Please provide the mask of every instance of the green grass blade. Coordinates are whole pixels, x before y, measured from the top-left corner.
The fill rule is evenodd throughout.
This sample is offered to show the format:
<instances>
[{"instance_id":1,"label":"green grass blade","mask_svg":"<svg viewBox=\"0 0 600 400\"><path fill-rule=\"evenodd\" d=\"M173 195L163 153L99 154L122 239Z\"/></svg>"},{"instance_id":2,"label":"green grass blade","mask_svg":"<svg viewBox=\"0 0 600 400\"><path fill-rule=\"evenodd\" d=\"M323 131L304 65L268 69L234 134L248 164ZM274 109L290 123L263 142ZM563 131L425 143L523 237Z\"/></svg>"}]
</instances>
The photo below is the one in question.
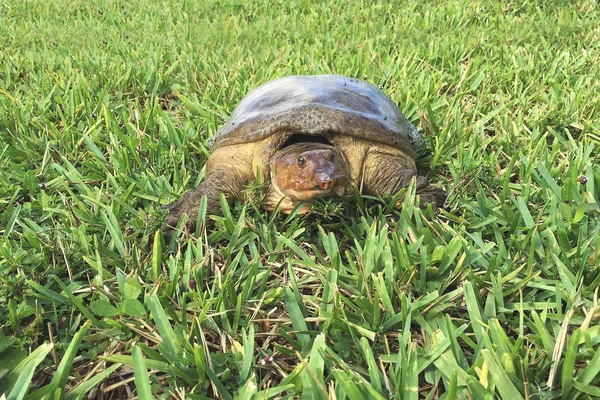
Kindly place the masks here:
<instances>
[{"instance_id":1,"label":"green grass blade","mask_svg":"<svg viewBox=\"0 0 600 400\"><path fill-rule=\"evenodd\" d=\"M82 399L85 395L88 392L97 385L104 381L105 379L123 365L118 363L113 365L99 373L95 375L90 379L85 381L79 385L65 396L65 400L73 400Z\"/></svg>"},{"instance_id":2,"label":"green grass blade","mask_svg":"<svg viewBox=\"0 0 600 400\"><path fill-rule=\"evenodd\" d=\"M37 365L32 362L28 362L19 375L14 385L5 400L22 400L27 393L29 389L34 372Z\"/></svg>"},{"instance_id":3,"label":"green grass blade","mask_svg":"<svg viewBox=\"0 0 600 400\"><path fill-rule=\"evenodd\" d=\"M485 361L488 365L489 370L492 371L492 378L502 399L510 400L523 399L522 395L511 381L501 364L497 362L488 349L483 349L481 353Z\"/></svg>"},{"instance_id":4,"label":"green grass blade","mask_svg":"<svg viewBox=\"0 0 600 400\"><path fill-rule=\"evenodd\" d=\"M99 359L115 363L125 364L128 365L133 366L133 360L132 356L117 354L106 356L98 356ZM169 372L170 364L166 362L150 359L146 359L145 362L148 368L159 371L164 372Z\"/></svg>"},{"instance_id":5,"label":"green grass blade","mask_svg":"<svg viewBox=\"0 0 600 400\"><path fill-rule=\"evenodd\" d=\"M348 398L352 400L363 400L365 397L359 389L357 385L353 382L349 375L345 371L337 370L333 370L332 373L335 378L336 384L340 385L343 389Z\"/></svg>"},{"instance_id":6,"label":"green grass blade","mask_svg":"<svg viewBox=\"0 0 600 400\"><path fill-rule=\"evenodd\" d=\"M49 343L41 345L33 351L16 365L8 375L2 377L0 381L0 391L8 391L21 378L30 364L37 366L42 363L48 354L53 349L53 345ZM4 370L3 376L8 371ZM2 368L6 368L6 364Z\"/></svg>"},{"instance_id":7,"label":"green grass blade","mask_svg":"<svg viewBox=\"0 0 600 400\"><path fill-rule=\"evenodd\" d=\"M409 400L414 400L418 399L419 395L418 384L418 370L416 346L410 342L407 357L408 355L408 360L406 367L402 371L403 376L402 380L403 384L403 393L402 398Z\"/></svg>"},{"instance_id":8,"label":"green grass blade","mask_svg":"<svg viewBox=\"0 0 600 400\"><path fill-rule=\"evenodd\" d=\"M58 277L54 275L53 278L65 293L70 300L93 325L98 327L102 325L101 324L88 309L88 308L84 306L78 298L74 296L70 290L67 287Z\"/></svg>"},{"instance_id":9,"label":"green grass blade","mask_svg":"<svg viewBox=\"0 0 600 400\"><path fill-rule=\"evenodd\" d=\"M162 252L163 254L161 243L161 233L158 229L155 233L153 242L152 251L152 259L151 263L152 267L152 279L157 280L160 275L161 271L160 269L162 264Z\"/></svg>"},{"instance_id":10,"label":"green grass blade","mask_svg":"<svg viewBox=\"0 0 600 400\"><path fill-rule=\"evenodd\" d=\"M471 282L465 282L463 288L468 312L470 317L470 321L473 327L474 332L478 342L481 342L483 337L483 329L482 318L479 305L475 296L473 286Z\"/></svg>"},{"instance_id":11,"label":"green grass blade","mask_svg":"<svg viewBox=\"0 0 600 400\"><path fill-rule=\"evenodd\" d=\"M370 344L366 338L362 337L360 340L360 345L362 353L366 361L368 369L370 380L371 385L376 392L381 393L382 388L381 383L380 372L375 360Z\"/></svg>"},{"instance_id":12,"label":"green grass blade","mask_svg":"<svg viewBox=\"0 0 600 400\"><path fill-rule=\"evenodd\" d=\"M304 399L318 399L327 398L327 393L325 392L324 373L324 362L323 355L326 347L324 334L320 334L315 339L312 346L308 363L302 373L303 392L302 397Z\"/></svg>"},{"instance_id":13,"label":"green grass blade","mask_svg":"<svg viewBox=\"0 0 600 400\"><path fill-rule=\"evenodd\" d=\"M67 348L61 361L57 368L55 373L49 385L38 390L38 392L47 390L52 392L56 392L60 393L64 391L65 384L73 367L73 362L78 352L82 340L87 331L92 324L92 321L87 321L73 337ZM30 396L35 397L35 393Z\"/></svg>"},{"instance_id":14,"label":"green grass blade","mask_svg":"<svg viewBox=\"0 0 600 400\"><path fill-rule=\"evenodd\" d=\"M217 389L218 392L224 399L229 400L233 400L233 398L222 383L215 374L210 368L206 368L206 374Z\"/></svg>"},{"instance_id":15,"label":"green grass blade","mask_svg":"<svg viewBox=\"0 0 600 400\"><path fill-rule=\"evenodd\" d=\"M142 400L150 400L154 398L151 390L149 377L144 358L143 354L140 348L135 345L132 350L132 354L134 374L135 384L138 398Z\"/></svg>"},{"instance_id":16,"label":"green grass blade","mask_svg":"<svg viewBox=\"0 0 600 400\"><path fill-rule=\"evenodd\" d=\"M304 316L301 311L296 301L296 298L290 288L286 287L284 290L285 303L287 307L290 317L290 319L295 330L299 332L307 332L308 330ZM310 337L305 333L297 333L297 336L301 343L305 346L310 342Z\"/></svg>"},{"instance_id":17,"label":"green grass blade","mask_svg":"<svg viewBox=\"0 0 600 400\"><path fill-rule=\"evenodd\" d=\"M245 381L248 379L251 367L254 363L254 346L255 342L254 331L254 325L250 325L247 336L245 335L243 336L244 358L242 368L240 371L240 376L241 380Z\"/></svg>"},{"instance_id":18,"label":"green grass blade","mask_svg":"<svg viewBox=\"0 0 600 400\"><path fill-rule=\"evenodd\" d=\"M581 384L586 385L590 384L600 373L600 347L595 353L589 364L586 366L576 378L576 381Z\"/></svg>"},{"instance_id":19,"label":"green grass blade","mask_svg":"<svg viewBox=\"0 0 600 400\"><path fill-rule=\"evenodd\" d=\"M575 363L579 347L580 339L582 335L581 329L577 329L570 338L567 346L562 367L561 380L561 390L562 394L561 396L562 400L566 400L574 397L569 393L574 380L574 373Z\"/></svg>"},{"instance_id":20,"label":"green grass blade","mask_svg":"<svg viewBox=\"0 0 600 400\"><path fill-rule=\"evenodd\" d=\"M167 358L174 363L178 363L182 356L182 350L177 339L177 337L172 327L168 317L163 308L158 297L154 295L146 296L146 303L152 315L162 339L162 343L165 349Z\"/></svg>"}]
</instances>

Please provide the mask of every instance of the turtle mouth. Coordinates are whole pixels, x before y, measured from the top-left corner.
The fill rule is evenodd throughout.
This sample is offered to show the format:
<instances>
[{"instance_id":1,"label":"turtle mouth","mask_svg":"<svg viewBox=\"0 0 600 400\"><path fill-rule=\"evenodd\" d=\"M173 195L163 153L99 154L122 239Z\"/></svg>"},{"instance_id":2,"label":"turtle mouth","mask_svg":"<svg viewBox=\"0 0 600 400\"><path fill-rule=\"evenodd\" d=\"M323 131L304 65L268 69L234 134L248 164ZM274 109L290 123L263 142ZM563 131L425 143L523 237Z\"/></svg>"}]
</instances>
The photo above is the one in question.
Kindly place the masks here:
<instances>
[{"instance_id":1,"label":"turtle mouth","mask_svg":"<svg viewBox=\"0 0 600 400\"><path fill-rule=\"evenodd\" d=\"M309 189L310 191L323 193L324 195L333 193L338 196L343 196L346 192L346 182L344 182L340 179L337 183L328 187L323 187L319 185L317 185Z\"/></svg>"}]
</instances>

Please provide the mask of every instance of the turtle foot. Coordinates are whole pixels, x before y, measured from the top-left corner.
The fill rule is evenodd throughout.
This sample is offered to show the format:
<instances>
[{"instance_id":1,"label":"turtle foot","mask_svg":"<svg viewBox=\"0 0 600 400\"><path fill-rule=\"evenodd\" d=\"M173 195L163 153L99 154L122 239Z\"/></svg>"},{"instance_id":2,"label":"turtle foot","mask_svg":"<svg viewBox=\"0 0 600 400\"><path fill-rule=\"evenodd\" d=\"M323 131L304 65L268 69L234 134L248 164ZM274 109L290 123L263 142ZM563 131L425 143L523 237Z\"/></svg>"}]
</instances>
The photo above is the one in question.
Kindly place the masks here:
<instances>
[{"instance_id":1,"label":"turtle foot","mask_svg":"<svg viewBox=\"0 0 600 400\"><path fill-rule=\"evenodd\" d=\"M430 203L436 211L439 208L443 208L446 200L446 192L441 188L430 185L417 191L417 194L420 198L420 207L424 209L428 207Z\"/></svg>"},{"instance_id":2,"label":"turtle foot","mask_svg":"<svg viewBox=\"0 0 600 400\"><path fill-rule=\"evenodd\" d=\"M198 193L198 190L190 190L185 193L176 201L160 207L161 210L168 210L169 214L165 217L164 224L162 229L166 242L169 242L173 234L179 220L183 214L187 214L188 218L185 226L188 230L192 230L195 228L200 200L202 195Z\"/></svg>"}]
</instances>

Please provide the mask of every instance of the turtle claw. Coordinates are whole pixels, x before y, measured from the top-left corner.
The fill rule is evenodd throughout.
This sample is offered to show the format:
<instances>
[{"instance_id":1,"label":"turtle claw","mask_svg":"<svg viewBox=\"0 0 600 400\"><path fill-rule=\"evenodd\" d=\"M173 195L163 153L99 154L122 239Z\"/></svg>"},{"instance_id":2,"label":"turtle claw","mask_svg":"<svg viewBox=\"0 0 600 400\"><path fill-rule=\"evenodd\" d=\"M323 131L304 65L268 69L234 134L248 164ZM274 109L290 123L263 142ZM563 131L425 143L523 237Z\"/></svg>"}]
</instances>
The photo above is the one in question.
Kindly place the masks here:
<instances>
[{"instance_id":1,"label":"turtle claw","mask_svg":"<svg viewBox=\"0 0 600 400\"><path fill-rule=\"evenodd\" d=\"M165 218L163 228L162 228L165 241L169 242L180 219L183 214L188 214L188 219L186 223L186 228L189 230L194 230L197 218L199 203L200 199L196 190L190 190L182 195L177 201L161 206L160 209L169 211L169 214Z\"/></svg>"}]
</instances>

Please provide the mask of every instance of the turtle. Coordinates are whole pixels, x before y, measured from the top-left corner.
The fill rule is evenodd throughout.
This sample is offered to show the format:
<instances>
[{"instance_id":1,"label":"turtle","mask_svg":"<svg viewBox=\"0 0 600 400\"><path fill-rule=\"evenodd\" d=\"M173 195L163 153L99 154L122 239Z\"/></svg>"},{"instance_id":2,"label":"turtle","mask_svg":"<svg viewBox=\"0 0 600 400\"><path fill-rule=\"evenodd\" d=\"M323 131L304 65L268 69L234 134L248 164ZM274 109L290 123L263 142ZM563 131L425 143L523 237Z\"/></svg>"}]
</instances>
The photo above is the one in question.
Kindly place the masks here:
<instances>
[{"instance_id":1,"label":"turtle","mask_svg":"<svg viewBox=\"0 0 600 400\"><path fill-rule=\"evenodd\" d=\"M446 197L443 189L429 184L427 178L417 173L416 159L426 153L426 143L413 124L406 119L396 104L378 88L364 81L346 76L328 75L287 76L266 83L251 91L237 106L226 122L215 134L207 162L205 179L196 189L186 192L176 201L164 206L169 212L165 220L165 232L171 231L184 213L188 214L187 228L192 229L196 221L201 197L207 195L207 210L212 213L220 209L220 195L224 194L227 199L240 198L244 188L255 180L261 182L265 192L263 208L288 213L297 208L300 214L309 211L308 203L317 198L340 197L358 191L362 194L377 195L394 195L407 186L414 179L421 207L442 207Z\"/></svg>"}]
</instances>

